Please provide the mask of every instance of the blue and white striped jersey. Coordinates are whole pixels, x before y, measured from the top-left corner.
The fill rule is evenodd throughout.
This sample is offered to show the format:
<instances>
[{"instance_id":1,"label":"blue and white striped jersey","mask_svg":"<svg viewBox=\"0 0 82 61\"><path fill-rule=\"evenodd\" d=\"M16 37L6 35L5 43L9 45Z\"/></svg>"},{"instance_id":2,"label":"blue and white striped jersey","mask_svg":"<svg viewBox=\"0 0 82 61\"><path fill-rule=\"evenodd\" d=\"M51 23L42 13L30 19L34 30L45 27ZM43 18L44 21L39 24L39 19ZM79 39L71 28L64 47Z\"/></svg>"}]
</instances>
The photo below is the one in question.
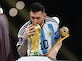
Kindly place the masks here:
<instances>
[{"instance_id":1,"label":"blue and white striped jersey","mask_svg":"<svg viewBox=\"0 0 82 61\"><path fill-rule=\"evenodd\" d=\"M39 41L38 52L42 55L46 54L46 52L47 54L50 49L51 49L55 42L55 38L56 39L60 37L59 34L59 24L57 24L56 20L51 18L52 17L46 17L46 18L42 27L41 26L41 31ZM22 26L19 31L18 34L19 42L18 40L17 46L22 44L23 42L23 36L25 29L31 22L30 20ZM29 56L30 47L30 43L28 39L27 43L28 41L28 45L27 45L28 47L27 52Z\"/></svg>"}]
</instances>

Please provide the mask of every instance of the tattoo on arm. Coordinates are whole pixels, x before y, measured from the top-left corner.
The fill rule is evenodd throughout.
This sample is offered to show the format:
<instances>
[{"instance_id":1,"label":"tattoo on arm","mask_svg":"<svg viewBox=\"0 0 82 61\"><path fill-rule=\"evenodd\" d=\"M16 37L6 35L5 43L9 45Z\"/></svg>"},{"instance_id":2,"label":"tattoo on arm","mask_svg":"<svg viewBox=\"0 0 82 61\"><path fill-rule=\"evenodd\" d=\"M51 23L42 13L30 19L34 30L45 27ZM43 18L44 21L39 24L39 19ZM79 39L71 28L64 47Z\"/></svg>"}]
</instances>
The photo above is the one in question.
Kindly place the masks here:
<instances>
[{"instance_id":1,"label":"tattoo on arm","mask_svg":"<svg viewBox=\"0 0 82 61\"><path fill-rule=\"evenodd\" d=\"M27 49L27 42L28 41L24 40L22 45L18 47L18 53L21 57L22 56L26 55Z\"/></svg>"}]
</instances>

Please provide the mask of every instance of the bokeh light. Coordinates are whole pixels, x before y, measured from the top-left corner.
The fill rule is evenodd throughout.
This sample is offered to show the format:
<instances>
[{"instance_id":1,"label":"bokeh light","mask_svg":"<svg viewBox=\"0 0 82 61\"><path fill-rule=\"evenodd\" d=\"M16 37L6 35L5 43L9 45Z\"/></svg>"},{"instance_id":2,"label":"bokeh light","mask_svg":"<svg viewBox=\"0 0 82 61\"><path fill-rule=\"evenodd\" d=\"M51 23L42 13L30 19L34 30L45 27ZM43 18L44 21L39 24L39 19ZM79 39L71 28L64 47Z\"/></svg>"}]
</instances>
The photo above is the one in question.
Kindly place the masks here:
<instances>
[{"instance_id":1,"label":"bokeh light","mask_svg":"<svg viewBox=\"0 0 82 61\"><path fill-rule=\"evenodd\" d=\"M14 17L18 14L18 10L15 8L11 8L9 11L9 15L13 17Z\"/></svg>"},{"instance_id":2,"label":"bokeh light","mask_svg":"<svg viewBox=\"0 0 82 61\"><path fill-rule=\"evenodd\" d=\"M18 1L16 4L16 8L20 10L24 8L25 7L25 3L22 1Z\"/></svg>"},{"instance_id":3,"label":"bokeh light","mask_svg":"<svg viewBox=\"0 0 82 61\"><path fill-rule=\"evenodd\" d=\"M0 8L0 14L3 14L3 10L4 9Z\"/></svg>"}]
</instances>

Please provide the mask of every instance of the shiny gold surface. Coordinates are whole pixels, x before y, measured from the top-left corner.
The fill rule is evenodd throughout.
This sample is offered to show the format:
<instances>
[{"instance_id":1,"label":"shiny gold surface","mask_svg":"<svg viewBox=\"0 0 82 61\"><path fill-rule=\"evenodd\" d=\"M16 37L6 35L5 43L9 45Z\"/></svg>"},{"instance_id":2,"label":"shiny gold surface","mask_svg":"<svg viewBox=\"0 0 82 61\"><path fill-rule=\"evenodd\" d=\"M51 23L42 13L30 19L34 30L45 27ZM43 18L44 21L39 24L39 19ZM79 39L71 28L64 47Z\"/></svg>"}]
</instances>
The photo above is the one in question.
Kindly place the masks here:
<instances>
[{"instance_id":1,"label":"shiny gold surface","mask_svg":"<svg viewBox=\"0 0 82 61\"><path fill-rule=\"evenodd\" d=\"M62 27L62 29L61 27L59 32L61 37L64 37L68 35L69 33L69 29L65 26Z\"/></svg>"},{"instance_id":2,"label":"shiny gold surface","mask_svg":"<svg viewBox=\"0 0 82 61\"><path fill-rule=\"evenodd\" d=\"M38 25L35 25L35 28L36 30L34 35L32 35L29 37L30 41L31 52L33 53L34 52L38 52L37 48L38 49L39 42L40 32L40 25L36 24Z\"/></svg>"}]
</instances>

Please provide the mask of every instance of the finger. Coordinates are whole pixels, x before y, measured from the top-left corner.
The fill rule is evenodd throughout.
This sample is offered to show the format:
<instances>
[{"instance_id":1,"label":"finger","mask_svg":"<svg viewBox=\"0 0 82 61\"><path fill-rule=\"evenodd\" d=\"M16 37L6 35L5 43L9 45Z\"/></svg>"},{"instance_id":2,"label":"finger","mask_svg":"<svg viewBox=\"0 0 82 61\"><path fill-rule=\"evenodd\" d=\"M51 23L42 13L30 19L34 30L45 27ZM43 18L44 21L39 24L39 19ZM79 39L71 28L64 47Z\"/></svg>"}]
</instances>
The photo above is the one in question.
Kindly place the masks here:
<instances>
[{"instance_id":1,"label":"finger","mask_svg":"<svg viewBox=\"0 0 82 61\"><path fill-rule=\"evenodd\" d=\"M35 28L34 27L33 25L29 25L25 30L28 31L30 31Z\"/></svg>"},{"instance_id":2,"label":"finger","mask_svg":"<svg viewBox=\"0 0 82 61\"><path fill-rule=\"evenodd\" d=\"M30 24L30 25L27 26L29 27L34 26L32 25L34 24Z\"/></svg>"},{"instance_id":3,"label":"finger","mask_svg":"<svg viewBox=\"0 0 82 61\"><path fill-rule=\"evenodd\" d=\"M31 26L29 29L29 31L35 29L34 26Z\"/></svg>"},{"instance_id":4,"label":"finger","mask_svg":"<svg viewBox=\"0 0 82 61\"><path fill-rule=\"evenodd\" d=\"M27 28L29 28L33 26L33 24L31 24L26 27Z\"/></svg>"},{"instance_id":5,"label":"finger","mask_svg":"<svg viewBox=\"0 0 82 61\"><path fill-rule=\"evenodd\" d=\"M28 36L33 35L35 34L35 32L33 32L28 34L30 35Z\"/></svg>"},{"instance_id":6,"label":"finger","mask_svg":"<svg viewBox=\"0 0 82 61\"><path fill-rule=\"evenodd\" d=\"M30 33L35 32L35 29L33 29L29 31Z\"/></svg>"}]
</instances>

